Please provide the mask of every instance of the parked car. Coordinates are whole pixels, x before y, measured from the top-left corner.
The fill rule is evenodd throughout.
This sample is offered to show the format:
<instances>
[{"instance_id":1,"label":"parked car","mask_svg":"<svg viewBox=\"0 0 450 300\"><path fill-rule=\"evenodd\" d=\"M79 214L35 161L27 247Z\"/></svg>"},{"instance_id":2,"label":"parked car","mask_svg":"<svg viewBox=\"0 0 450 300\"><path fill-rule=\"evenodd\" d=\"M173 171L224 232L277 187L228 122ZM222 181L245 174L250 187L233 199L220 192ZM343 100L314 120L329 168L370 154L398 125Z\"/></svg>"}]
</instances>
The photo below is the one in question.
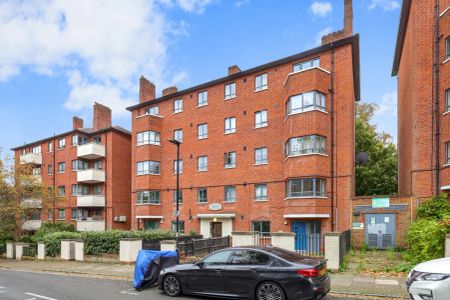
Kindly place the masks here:
<instances>
[{"instance_id":1,"label":"parked car","mask_svg":"<svg viewBox=\"0 0 450 300\"><path fill-rule=\"evenodd\" d=\"M307 257L280 248L268 246L250 246L229 248L212 253L195 264L178 265L161 271L159 282L160 288L169 296L176 297L183 293L213 297L256 299L261 300L319 299L325 296L330 290L330 279L326 267L326 260Z\"/></svg>"},{"instance_id":2,"label":"parked car","mask_svg":"<svg viewBox=\"0 0 450 300\"><path fill-rule=\"evenodd\" d=\"M443 258L422 263L415 266L408 276L406 285L411 299L416 300L446 300L450 299L450 258Z\"/></svg>"}]
</instances>

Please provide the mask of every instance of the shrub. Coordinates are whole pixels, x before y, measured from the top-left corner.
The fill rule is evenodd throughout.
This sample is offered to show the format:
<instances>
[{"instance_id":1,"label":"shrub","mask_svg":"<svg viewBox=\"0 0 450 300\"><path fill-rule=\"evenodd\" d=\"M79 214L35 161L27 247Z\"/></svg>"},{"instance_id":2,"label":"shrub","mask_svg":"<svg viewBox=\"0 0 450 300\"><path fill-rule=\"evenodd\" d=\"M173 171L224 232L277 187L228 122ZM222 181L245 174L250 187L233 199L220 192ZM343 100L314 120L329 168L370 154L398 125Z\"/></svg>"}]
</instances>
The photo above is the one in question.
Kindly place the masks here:
<instances>
[{"instance_id":1,"label":"shrub","mask_svg":"<svg viewBox=\"0 0 450 300\"><path fill-rule=\"evenodd\" d=\"M448 222L435 220L419 219L410 225L407 234L407 241L409 248L405 256L407 260L413 263L418 263L429 260L439 258L444 256L444 242L446 233L450 233L450 226Z\"/></svg>"},{"instance_id":2,"label":"shrub","mask_svg":"<svg viewBox=\"0 0 450 300\"><path fill-rule=\"evenodd\" d=\"M76 230L74 225L61 222L53 223L48 222L44 222L41 226L35 233L33 236L33 241L37 241L41 240L44 236L50 233L59 232L75 232Z\"/></svg>"},{"instance_id":3,"label":"shrub","mask_svg":"<svg viewBox=\"0 0 450 300\"><path fill-rule=\"evenodd\" d=\"M450 217L450 203L448 202L448 198L446 194L439 195L441 196L436 196L425 202L419 205L417 211L417 215L418 219L439 220L446 219Z\"/></svg>"},{"instance_id":4,"label":"shrub","mask_svg":"<svg viewBox=\"0 0 450 300\"><path fill-rule=\"evenodd\" d=\"M47 255L55 257L56 256L60 253L61 240L68 239L77 239L81 238L81 233L75 232L53 232L47 234L40 239L41 242L42 240L45 244Z\"/></svg>"}]
</instances>

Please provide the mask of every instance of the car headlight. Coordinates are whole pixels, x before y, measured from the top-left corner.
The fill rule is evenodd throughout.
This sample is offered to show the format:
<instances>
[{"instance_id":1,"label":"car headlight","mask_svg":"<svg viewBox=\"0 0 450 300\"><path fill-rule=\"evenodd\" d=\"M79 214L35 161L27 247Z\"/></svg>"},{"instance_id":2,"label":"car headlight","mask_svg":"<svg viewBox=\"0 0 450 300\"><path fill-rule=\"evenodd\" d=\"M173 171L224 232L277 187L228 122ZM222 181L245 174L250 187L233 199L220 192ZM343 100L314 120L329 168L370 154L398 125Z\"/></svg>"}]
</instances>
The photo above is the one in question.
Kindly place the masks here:
<instances>
[{"instance_id":1,"label":"car headlight","mask_svg":"<svg viewBox=\"0 0 450 300\"><path fill-rule=\"evenodd\" d=\"M433 273L421 273L416 276L416 280L421 281L439 281L444 280L448 278L450 278L450 275L445 274Z\"/></svg>"}]
</instances>

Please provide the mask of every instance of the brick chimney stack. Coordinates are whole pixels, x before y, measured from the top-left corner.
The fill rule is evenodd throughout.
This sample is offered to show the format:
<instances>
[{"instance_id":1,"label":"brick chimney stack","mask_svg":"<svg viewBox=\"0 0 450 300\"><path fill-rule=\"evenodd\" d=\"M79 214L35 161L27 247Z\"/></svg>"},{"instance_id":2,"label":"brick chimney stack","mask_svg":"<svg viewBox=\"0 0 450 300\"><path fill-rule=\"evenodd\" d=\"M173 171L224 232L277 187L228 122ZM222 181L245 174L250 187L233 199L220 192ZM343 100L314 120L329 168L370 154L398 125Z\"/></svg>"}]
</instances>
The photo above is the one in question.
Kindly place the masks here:
<instances>
[{"instance_id":1,"label":"brick chimney stack","mask_svg":"<svg viewBox=\"0 0 450 300\"><path fill-rule=\"evenodd\" d=\"M156 99L155 98L155 85L143 76L141 76L140 78L140 82L139 101L140 103L148 101Z\"/></svg>"},{"instance_id":2,"label":"brick chimney stack","mask_svg":"<svg viewBox=\"0 0 450 300\"><path fill-rule=\"evenodd\" d=\"M73 119L73 129L76 129L83 128L83 119L80 118L76 116L74 116Z\"/></svg>"},{"instance_id":3,"label":"brick chimney stack","mask_svg":"<svg viewBox=\"0 0 450 300\"><path fill-rule=\"evenodd\" d=\"M112 126L112 116L111 109L108 107L103 105L96 102L95 101L93 108L93 128L94 130L98 130L108 128Z\"/></svg>"},{"instance_id":4,"label":"brick chimney stack","mask_svg":"<svg viewBox=\"0 0 450 300\"><path fill-rule=\"evenodd\" d=\"M165 96L172 94L177 92L178 90L176 86L172 86L167 88L166 88L162 91L162 95Z\"/></svg>"},{"instance_id":5,"label":"brick chimney stack","mask_svg":"<svg viewBox=\"0 0 450 300\"><path fill-rule=\"evenodd\" d=\"M353 33L353 15L352 0L344 0L344 34L347 36L351 36Z\"/></svg>"},{"instance_id":6,"label":"brick chimney stack","mask_svg":"<svg viewBox=\"0 0 450 300\"><path fill-rule=\"evenodd\" d=\"M239 66L235 65L231 66L228 69L228 75L231 75L241 72L241 68L240 70Z\"/></svg>"}]
</instances>

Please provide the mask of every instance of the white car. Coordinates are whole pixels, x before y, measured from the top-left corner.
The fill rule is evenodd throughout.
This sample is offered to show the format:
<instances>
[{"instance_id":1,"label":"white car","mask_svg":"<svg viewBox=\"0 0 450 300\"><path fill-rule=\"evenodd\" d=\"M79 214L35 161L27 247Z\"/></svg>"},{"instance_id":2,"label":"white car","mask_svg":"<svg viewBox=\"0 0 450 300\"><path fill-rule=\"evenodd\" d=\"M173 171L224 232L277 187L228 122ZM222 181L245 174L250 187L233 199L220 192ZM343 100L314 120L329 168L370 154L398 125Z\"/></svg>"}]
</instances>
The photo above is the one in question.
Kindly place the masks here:
<instances>
[{"instance_id":1,"label":"white car","mask_svg":"<svg viewBox=\"0 0 450 300\"><path fill-rule=\"evenodd\" d=\"M450 299L450 257L446 258L438 259L422 263L415 266L408 276L406 284L411 299L416 300L446 300Z\"/></svg>"}]
</instances>

